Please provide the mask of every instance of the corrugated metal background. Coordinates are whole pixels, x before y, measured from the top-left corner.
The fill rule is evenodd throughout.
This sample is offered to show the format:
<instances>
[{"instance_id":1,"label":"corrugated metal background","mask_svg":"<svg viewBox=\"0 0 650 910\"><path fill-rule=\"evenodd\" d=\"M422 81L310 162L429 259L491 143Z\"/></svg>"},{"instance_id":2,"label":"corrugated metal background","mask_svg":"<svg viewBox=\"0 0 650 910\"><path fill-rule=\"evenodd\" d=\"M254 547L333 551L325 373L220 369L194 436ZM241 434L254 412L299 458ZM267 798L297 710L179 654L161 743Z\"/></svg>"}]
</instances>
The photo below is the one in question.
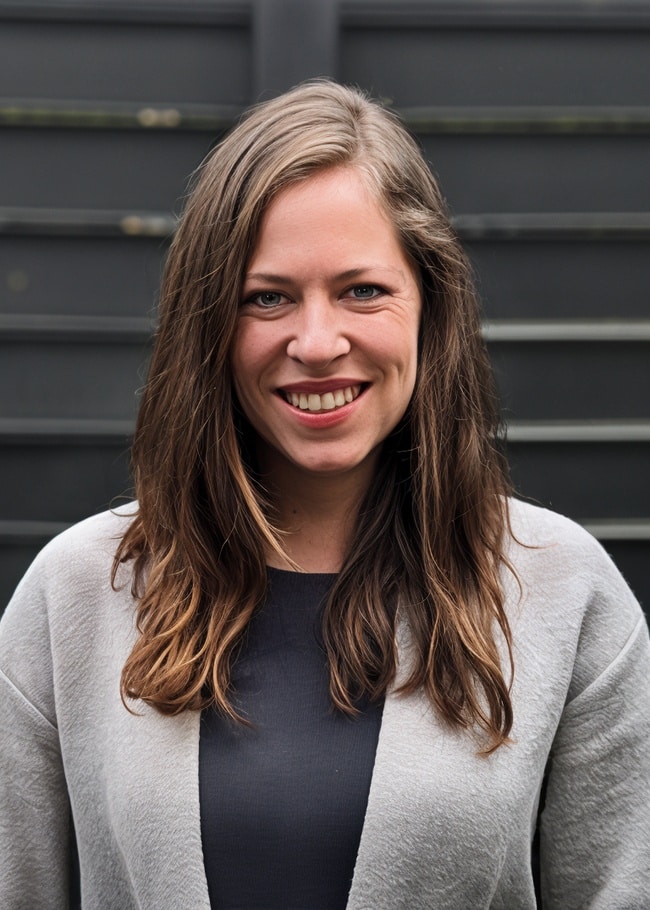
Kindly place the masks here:
<instances>
[{"instance_id":1,"label":"corrugated metal background","mask_svg":"<svg viewBox=\"0 0 650 910\"><path fill-rule=\"evenodd\" d=\"M145 0L0 3L0 603L5 601L34 552L58 529L129 494L128 443L146 363L161 263L190 172L243 107L312 75L328 74L368 89L398 109L419 137L449 199L456 225L476 265L485 305L487 336L502 390L514 475L521 492L581 520L601 538L646 606L650 608L650 299L650 0L552 3L478 0L391 2Z\"/></svg>"}]
</instances>

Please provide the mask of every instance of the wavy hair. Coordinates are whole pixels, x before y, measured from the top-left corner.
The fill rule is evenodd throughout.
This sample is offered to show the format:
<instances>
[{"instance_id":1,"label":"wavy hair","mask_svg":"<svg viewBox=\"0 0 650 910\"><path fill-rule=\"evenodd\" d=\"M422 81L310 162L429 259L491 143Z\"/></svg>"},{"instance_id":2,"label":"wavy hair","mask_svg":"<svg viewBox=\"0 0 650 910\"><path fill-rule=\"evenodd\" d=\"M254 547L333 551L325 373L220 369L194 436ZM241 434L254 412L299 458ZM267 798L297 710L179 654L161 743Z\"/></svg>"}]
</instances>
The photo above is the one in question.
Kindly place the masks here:
<instances>
[{"instance_id":1,"label":"wavy hair","mask_svg":"<svg viewBox=\"0 0 650 910\"><path fill-rule=\"evenodd\" d=\"M354 715L360 695L379 700L397 680L396 625L402 621L409 632L409 664L397 690L405 694L423 689L440 716L452 727L483 730L486 753L506 742L513 722L508 680L512 674L511 638L499 579L508 520L508 473L499 443L499 412L468 261L451 227L444 200L416 142L394 115L357 90L319 79L251 109L206 159L198 172L167 259L161 291L159 325L134 437L132 461L138 510L119 544L113 568L113 584L121 562L132 562L139 635L122 672L122 698L141 699L167 714L212 706L237 720L232 702L231 669L246 626L267 592L266 555L271 551L284 555L281 531L273 525L273 507L256 476L251 432L235 403L230 361L243 280L263 212L280 190L327 167L357 167L390 218L421 279L422 305L417 382L404 419L385 442L380 466L359 510L352 544L324 609L322 635L329 666L331 699L336 708Z\"/></svg>"}]
</instances>

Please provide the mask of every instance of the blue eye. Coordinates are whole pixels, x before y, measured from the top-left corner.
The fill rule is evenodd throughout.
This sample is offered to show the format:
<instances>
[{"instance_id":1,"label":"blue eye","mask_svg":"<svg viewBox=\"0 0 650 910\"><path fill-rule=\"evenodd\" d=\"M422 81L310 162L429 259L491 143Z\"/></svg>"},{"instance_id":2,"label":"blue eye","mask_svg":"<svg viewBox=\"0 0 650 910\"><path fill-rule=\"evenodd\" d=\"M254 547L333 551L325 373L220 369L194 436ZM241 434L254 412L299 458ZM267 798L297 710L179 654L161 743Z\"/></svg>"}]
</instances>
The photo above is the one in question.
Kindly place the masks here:
<instances>
[{"instance_id":1,"label":"blue eye","mask_svg":"<svg viewBox=\"0 0 650 910\"><path fill-rule=\"evenodd\" d=\"M255 304L263 308L271 308L279 306L284 300L284 295L276 292L265 291L253 294L246 301L246 303Z\"/></svg>"},{"instance_id":2,"label":"blue eye","mask_svg":"<svg viewBox=\"0 0 650 910\"><path fill-rule=\"evenodd\" d=\"M368 300L373 299L381 294L382 290L376 286L372 285L360 285L352 287L351 291L351 296L358 300Z\"/></svg>"}]
</instances>

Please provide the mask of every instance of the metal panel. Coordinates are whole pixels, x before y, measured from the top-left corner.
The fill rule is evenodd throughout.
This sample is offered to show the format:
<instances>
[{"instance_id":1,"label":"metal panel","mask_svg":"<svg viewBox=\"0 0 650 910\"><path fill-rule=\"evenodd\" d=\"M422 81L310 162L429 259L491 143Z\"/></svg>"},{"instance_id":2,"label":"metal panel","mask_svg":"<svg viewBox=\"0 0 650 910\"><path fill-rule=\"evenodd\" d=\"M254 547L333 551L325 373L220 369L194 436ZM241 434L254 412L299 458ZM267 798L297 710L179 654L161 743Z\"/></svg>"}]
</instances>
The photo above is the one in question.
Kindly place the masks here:
<instances>
[{"instance_id":1,"label":"metal panel","mask_svg":"<svg viewBox=\"0 0 650 910\"><path fill-rule=\"evenodd\" d=\"M650 235L647 241L601 240L563 241L559 239L542 241L513 238L509 240L478 240L465 242L476 269L479 288L488 317L495 319L521 318L558 319L618 317L622 319L649 317L648 292L650 285Z\"/></svg>"},{"instance_id":2,"label":"metal panel","mask_svg":"<svg viewBox=\"0 0 650 910\"><path fill-rule=\"evenodd\" d=\"M217 25L145 22L36 21L26 18L21 21L3 21L0 30L0 81L2 96L20 98L99 100L138 100L149 104L160 102L171 104L187 101L245 104L250 96L250 29L243 23Z\"/></svg>"},{"instance_id":3,"label":"metal panel","mask_svg":"<svg viewBox=\"0 0 650 910\"><path fill-rule=\"evenodd\" d=\"M4 132L0 157L0 198L5 206L31 206L59 208L140 209L171 210L179 207L187 188L188 175L197 167L215 139L203 132L143 130L105 131L16 128Z\"/></svg>"},{"instance_id":4,"label":"metal panel","mask_svg":"<svg viewBox=\"0 0 650 910\"><path fill-rule=\"evenodd\" d=\"M650 180L641 179L650 157L650 135L517 135L438 135L423 136L422 143L428 160L440 180L448 201L454 213L477 212L641 212L650 210ZM650 65L647 78L650 84Z\"/></svg>"},{"instance_id":5,"label":"metal panel","mask_svg":"<svg viewBox=\"0 0 650 910\"><path fill-rule=\"evenodd\" d=\"M538 341L498 342L494 341L489 346L500 388L505 412L520 420L546 420L569 419L579 416L583 419L626 418L650 418L650 344L646 342L580 342L566 341L550 342Z\"/></svg>"},{"instance_id":6,"label":"metal panel","mask_svg":"<svg viewBox=\"0 0 650 910\"><path fill-rule=\"evenodd\" d=\"M128 496L131 486L128 476L128 452L129 442L127 437L96 441L90 437L48 442L46 438L13 442L4 438L0 450L0 475L4 479L0 488L0 514L4 520L42 520L45 515L50 521L70 523L107 508L123 494Z\"/></svg>"},{"instance_id":7,"label":"metal panel","mask_svg":"<svg viewBox=\"0 0 650 910\"><path fill-rule=\"evenodd\" d=\"M93 315L146 316L154 307L167 243L159 238L139 237L108 237L14 236L0 235L0 313Z\"/></svg>"},{"instance_id":8,"label":"metal panel","mask_svg":"<svg viewBox=\"0 0 650 910\"><path fill-rule=\"evenodd\" d=\"M98 341L47 343L16 341L3 342L0 338L0 417L36 417L129 419L134 417L136 409L136 390L143 385L148 351L139 341L134 344Z\"/></svg>"},{"instance_id":9,"label":"metal panel","mask_svg":"<svg viewBox=\"0 0 650 910\"><path fill-rule=\"evenodd\" d=\"M345 19L341 36L340 73L345 81L361 84L398 107L418 105L647 105L650 101L650 80L648 76L648 22L629 28L589 30L588 17L583 15L580 27L563 28L562 15L550 7L546 19L537 22L524 16L526 3L509 4L520 12L519 23L504 21L498 4L486 4L481 18L480 4L465 4L464 24L447 24L442 16L436 21L435 4L429 4L431 21L400 23L399 4L395 4L391 21L380 22L371 6L364 17L360 14L346 27Z\"/></svg>"},{"instance_id":10,"label":"metal panel","mask_svg":"<svg viewBox=\"0 0 650 910\"><path fill-rule=\"evenodd\" d=\"M580 521L592 519L646 518L650 513L650 472L648 468L650 456L650 442L607 443L579 442L575 443L531 442L520 443L509 442L508 449L516 489L537 502Z\"/></svg>"}]
</instances>

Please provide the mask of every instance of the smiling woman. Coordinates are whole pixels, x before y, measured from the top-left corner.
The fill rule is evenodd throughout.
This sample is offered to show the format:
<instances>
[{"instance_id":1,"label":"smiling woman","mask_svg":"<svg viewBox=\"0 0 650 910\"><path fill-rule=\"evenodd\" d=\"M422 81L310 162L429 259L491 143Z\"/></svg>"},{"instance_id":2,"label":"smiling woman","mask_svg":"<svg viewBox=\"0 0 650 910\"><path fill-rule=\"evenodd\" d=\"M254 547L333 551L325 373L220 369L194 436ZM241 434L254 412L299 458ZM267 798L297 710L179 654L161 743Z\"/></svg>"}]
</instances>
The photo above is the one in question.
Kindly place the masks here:
<instances>
[{"instance_id":1,"label":"smiling woman","mask_svg":"<svg viewBox=\"0 0 650 910\"><path fill-rule=\"evenodd\" d=\"M356 90L317 80L251 110L202 165L170 251L161 292L159 328L132 449L137 503L85 521L48 545L23 580L0 625L0 905L8 910L67 906L70 833L76 833L83 907L215 910L445 910L501 908L560 910L648 907L650 707L648 631L638 604L599 544L567 519L513 499L499 443L499 414L467 258L453 233L439 189L416 144L394 116ZM536 879L533 839L540 832Z\"/></svg>"}]
</instances>

